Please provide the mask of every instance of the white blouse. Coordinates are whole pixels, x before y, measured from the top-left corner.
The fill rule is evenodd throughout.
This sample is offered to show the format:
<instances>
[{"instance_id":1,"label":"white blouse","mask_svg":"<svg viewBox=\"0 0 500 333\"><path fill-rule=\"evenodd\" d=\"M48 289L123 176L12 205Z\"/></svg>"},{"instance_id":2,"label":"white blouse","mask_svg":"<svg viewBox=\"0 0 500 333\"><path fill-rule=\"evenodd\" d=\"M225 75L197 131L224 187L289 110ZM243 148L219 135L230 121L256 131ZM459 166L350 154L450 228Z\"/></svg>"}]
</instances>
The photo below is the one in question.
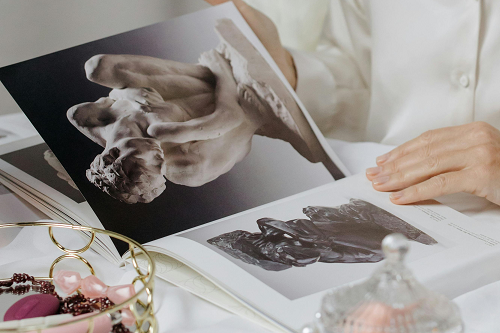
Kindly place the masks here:
<instances>
[{"instance_id":1,"label":"white blouse","mask_svg":"<svg viewBox=\"0 0 500 333\"><path fill-rule=\"evenodd\" d=\"M416 1L388 0L329 0L325 7L323 28L316 51L292 51L298 74L297 93L325 135L333 138L352 141L372 141L394 145L398 145L415 137L427 130L483 120L500 129L500 0L420 0Z\"/></svg>"}]
</instances>

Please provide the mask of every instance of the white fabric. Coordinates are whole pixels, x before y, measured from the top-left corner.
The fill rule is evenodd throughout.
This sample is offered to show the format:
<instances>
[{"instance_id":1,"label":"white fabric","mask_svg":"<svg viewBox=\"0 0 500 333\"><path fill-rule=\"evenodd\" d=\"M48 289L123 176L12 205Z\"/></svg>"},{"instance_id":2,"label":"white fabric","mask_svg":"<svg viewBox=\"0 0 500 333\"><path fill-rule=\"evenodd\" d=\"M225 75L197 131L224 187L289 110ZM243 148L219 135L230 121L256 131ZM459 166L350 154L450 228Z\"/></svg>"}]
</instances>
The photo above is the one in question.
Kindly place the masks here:
<instances>
[{"instance_id":1,"label":"white fabric","mask_svg":"<svg viewBox=\"0 0 500 333\"><path fill-rule=\"evenodd\" d=\"M297 93L324 133L329 137L353 141L372 141L387 144L398 145L419 135L426 130L483 120L500 129L500 95L496 91L500 85L500 65L498 61L500 53L500 2L495 0L427 0L411 1L389 0L331 0L318 50L314 52L292 51L296 64L298 75Z\"/></svg>"},{"instance_id":2,"label":"white fabric","mask_svg":"<svg viewBox=\"0 0 500 333\"><path fill-rule=\"evenodd\" d=\"M458 297L454 300L461 310L462 317L466 327L465 333L489 333L498 332L499 328L498 319L498 315L500 312L500 299L499 294L500 286L500 282L496 282L483 287Z\"/></svg>"},{"instance_id":3,"label":"white fabric","mask_svg":"<svg viewBox=\"0 0 500 333\"><path fill-rule=\"evenodd\" d=\"M329 0L271 0L244 0L251 6L265 13L277 26L282 44L294 49L309 51L315 50L321 36L322 28L328 12Z\"/></svg>"}]
</instances>

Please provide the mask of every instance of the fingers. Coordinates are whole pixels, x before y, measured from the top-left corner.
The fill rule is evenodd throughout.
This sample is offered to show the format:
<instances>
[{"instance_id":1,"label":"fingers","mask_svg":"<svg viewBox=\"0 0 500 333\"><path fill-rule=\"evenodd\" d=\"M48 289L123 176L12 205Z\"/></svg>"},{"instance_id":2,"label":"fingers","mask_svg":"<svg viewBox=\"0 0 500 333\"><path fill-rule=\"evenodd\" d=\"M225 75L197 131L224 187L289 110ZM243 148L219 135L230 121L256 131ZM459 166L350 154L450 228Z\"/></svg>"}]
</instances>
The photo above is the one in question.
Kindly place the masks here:
<instances>
[{"instance_id":1,"label":"fingers","mask_svg":"<svg viewBox=\"0 0 500 333\"><path fill-rule=\"evenodd\" d=\"M214 91L211 84L213 81L213 75L208 69L200 65L186 64L173 61L145 56L131 55L97 55L89 59L85 64L86 77L91 81L112 88L134 88L151 87L158 91L164 99L179 98L199 93L209 92Z\"/></svg>"},{"instance_id":2,"label":"fingers","mask_svg":"<svg viewBox=\"0 0 500 333\"><path fill-rule=\"evenodd\" d=\"M391 200L395 203L408 203L432 198L436 196L457 192L466 192L484 197L493 202L497 202L499 197L497 193L499 174L497 165L500 155L500 131L484 122L476 122L470 124L429 131L418 137L398 147L389 153L378 158L377 167L366 169L367 178L372 181L374 188L379 191L399 191L391 195ZM460 177L471 177L466 179L460 179Z\"/></svg>"},{"instance_id":3,"label":"fingers","mask_svg":"<svg viewBox=\"0 0 500 333\"><path fill-rule=\"evenodd\" d=\"M416 138L405 143L399 146L390 152L377 158L376 162L378 166L392 162L412 153L417 151L421 153L424 157L432 155L436 149L441 150L464 149L474 145L486 143L487 139L487 135L478 135L478 132L487 132L491 126L482 122L475 123L432 130L426 132Z\"/></svg>"},{"instance_id":4,"label":"fingers","mask_svg":"<svg viewBox=\"0 0 500 333\"><path fill-rule=\"evenodd\" d=\"M381 191L392 191L402 189L424 181L439 174L461 170L473 165L476 158L479 157L474 147L466 150L462 150L446 153L439 155L433 155L423 160L415 161L396 171L389 170L384 165L381 172L375 176L371 176L374 189Z\"/></svg>"},{"instance_id":5,"label":"fingers","mask_svg":"<svg viewBox=\"0 0 500 333\"><path fill-rule=\"evenodd\" d=\"M473 193L477 192L477 178L474 170L470 169L457 171L437 175L421 183L409 187L405 189L391 194L389 199L396 204L407 204L430 199L443 195L461 192Z\"/></svg>"},{"instance_id":6,"label":"fingers","mask_svg":"<svg viewBox=\"0 0 500 333\"><path fill-rule=\"evenodd\" d=\"M212 114L180 123L161 123L148 127L148 134L156 138L165 142L180 143L202 140L208 140L217 138L240 125L244 120L244 115L242 110L238 103L237 91L231 68L225 59L216 51L212 50L203 54L199 61L211 69L216 78L215 102L216 106L215 110Z\"/></svg>"},{"instance_id":7,"label":"fingers","mask_svg":"<svg viewBox=\"0 0 500 333\"><path fill-rule=\"evenodd\" d=\"M466 192L483 197L495 203L500 201L500 172L498 168L500 161L500 132L489 124L482 122L475 122L466 125L451 127L427 132L423 135L400 146L389 153L378 158L376 167L367 169L367 178L372 181L374 188L379 191L399 191L391 195L391 200L395 203L404 204L432 198L438 196L458 192Z\"/></svg>"},{"instance_id":8,"label":"fingers","mask_svg":"<svg viewBox=\"0 0 500 333\"><path fill-rule=\"evenodd\" d=\"M450 152L465 151L473 146L469 140L464 140L462 137L462 140L453 139L436 142L423 146L396 159L382 163L377 167L367 169L366 175L369 180L372 181L378 176L400 173L413 166L422 162L431 167L433 167L433 160L436 156L445 155ZM488 143L482 141L477 143L478 145Z\"/></svg>"}]
</instances>

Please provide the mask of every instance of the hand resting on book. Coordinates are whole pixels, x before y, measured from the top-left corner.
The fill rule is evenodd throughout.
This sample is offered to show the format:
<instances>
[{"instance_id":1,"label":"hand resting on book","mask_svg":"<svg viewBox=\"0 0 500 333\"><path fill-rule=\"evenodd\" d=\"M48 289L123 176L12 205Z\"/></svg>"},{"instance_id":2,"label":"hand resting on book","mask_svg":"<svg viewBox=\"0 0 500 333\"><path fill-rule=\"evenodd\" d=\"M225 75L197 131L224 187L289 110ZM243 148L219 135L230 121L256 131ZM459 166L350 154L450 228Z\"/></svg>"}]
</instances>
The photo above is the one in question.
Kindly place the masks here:
<instances>
[{"instance_id":1,"label":"hand resting on book","mask_svg":"<svg viewBox=\"0 0 500 333\"><path fill-rule=\"evenodd\" d=\"M398 204L408 204L429 199L448 194L464 192L483 197L495 204L500 205L500 131L486 122L477 121L468 124L437 129L428 131L418 137L399 146L390 152L377 158L377 167L367 169L367 178L373 182L373 187L379 191L395 191L390 197L392 202Z\"/></svg>"}]
</instances>

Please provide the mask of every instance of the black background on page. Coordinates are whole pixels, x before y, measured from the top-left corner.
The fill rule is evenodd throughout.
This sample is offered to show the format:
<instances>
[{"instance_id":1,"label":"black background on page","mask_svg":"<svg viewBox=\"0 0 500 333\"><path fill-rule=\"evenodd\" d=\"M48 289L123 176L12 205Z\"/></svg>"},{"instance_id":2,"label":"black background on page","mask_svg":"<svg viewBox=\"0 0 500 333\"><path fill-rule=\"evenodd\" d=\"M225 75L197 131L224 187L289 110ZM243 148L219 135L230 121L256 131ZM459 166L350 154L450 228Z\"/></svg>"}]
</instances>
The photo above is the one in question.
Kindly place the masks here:
<instances>
[{"instance_id":1,"label":"black background on page","mask_svg":"<svg viewBox=\"0 0 500 333\"><path fill-rule=\"evenodd\" d=\"M252 208L257 207L271 201L257 199L251 202L246 198L245 192L248 187L253 185L252 179L273 165L262 165L260 169L248 174L248 170L243 167L245 160L238 163L231 171L200 187L192 188L167 182L167 189L157 198L150 203L129 205L112 198L98 189L86 179L85 172L97 154L101 153L103 148L91 141L70 124L66 116L66 111L72 106L83 102L94 101L109 94L110 89L88 81L85 76L84 65L87 60L97 54L130 54L145 55L195 64L199 54L216 46L219 42L215 33L207 34L207 26L202 26L199 20L194 19L189 22L195 32L180 40L172 40L177 36L169 36L168 24L176 20L168 21L85 44L5 67L0 69L0 80L5 86L65 168L91 206L106 229L118 232L144 243ZM235 187L230 180L238 177L246 182L246 186ZM179 58L178 49L187 48L192 56ZM207 38L213 38L213 45L207 49L200 49L197 45L207 45ZM116 247L122 253L129 248L118 242ZM275 183L292 182L295 179L279 179ZM267 188L257 189L265 192L272 184L267 184ZM272 201L283 198L276 196ZM169 40L168 44L162 40Z\"/></svg>"}]
</instances>

